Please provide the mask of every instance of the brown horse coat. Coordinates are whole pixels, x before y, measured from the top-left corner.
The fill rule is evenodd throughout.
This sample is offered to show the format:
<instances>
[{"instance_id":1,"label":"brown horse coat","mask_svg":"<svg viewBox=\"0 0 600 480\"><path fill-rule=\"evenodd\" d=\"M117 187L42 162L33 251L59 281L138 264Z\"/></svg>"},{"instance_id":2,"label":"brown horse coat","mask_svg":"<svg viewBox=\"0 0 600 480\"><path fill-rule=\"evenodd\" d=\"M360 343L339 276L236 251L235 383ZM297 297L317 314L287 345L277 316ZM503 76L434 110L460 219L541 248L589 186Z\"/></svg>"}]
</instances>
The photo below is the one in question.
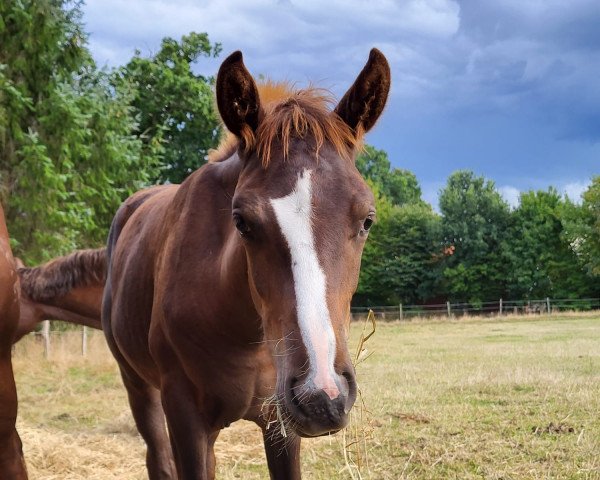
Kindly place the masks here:
<instances>
[{"instance_id":1,"label":"brown horse coat","mask_svg":"<svg viewBox=\"0 0 600 480\"><path fill-rule=\"evenodd\" d=\"M21 480L27 478L26 468L22 452L22 445L15 427L17 412L17 395L11 361L11 349L19 317L19 285L15 265L10 246L8 232L6 227L3 208L0 204L0 479Z\"/></svg>"},{"instance_id":2,"label":"brown horse coat","mask_svg":"<svg viewBox=\"0 0 600 480\"><path fill-rule=\"evenodd\" d=\"M136 423L148 446L147 463L150 478L213 479L215 464L213 445L220 430L239 418L251 419L262 428L270 474L277 479L300 479L299 455L300 437L326 434L344 428L356 396L356 382L346 343L351 296L356 288L362 248L374 216L374 198L352 162L363 133L373 126L384 106L390 85L389 66L380 51L373 50L363 71L333 112L322 91L312 89L295 92L283 89L273 102L259 91L237 51L223 62L217 80L217 101L223 121L233 136L213 157L214 161L195 172L181 185L162 186L137 193L125 202L115 216L108 241L109 269L101 318L107 341L120 366ZM163 410L167 420L170 442L164 429Z\"/></svg>"},{"instance_id":3,"label":"brown horse coat","mask_svg":"<svg viewBox=\"0 0 600 480\"><path fill-rule=\"evenodd\" d=\"M20 301L20 313L17 331L14 339L15 343L26 334L34 330L37 324L45 320L59 320L70 323L101 329L101 306L107 268L106 248L75 251L68 255L56 258L40 266L34 267L25 267L21 264L17 271L20 279L21 290Z\"/></svg>"}]
</instances>

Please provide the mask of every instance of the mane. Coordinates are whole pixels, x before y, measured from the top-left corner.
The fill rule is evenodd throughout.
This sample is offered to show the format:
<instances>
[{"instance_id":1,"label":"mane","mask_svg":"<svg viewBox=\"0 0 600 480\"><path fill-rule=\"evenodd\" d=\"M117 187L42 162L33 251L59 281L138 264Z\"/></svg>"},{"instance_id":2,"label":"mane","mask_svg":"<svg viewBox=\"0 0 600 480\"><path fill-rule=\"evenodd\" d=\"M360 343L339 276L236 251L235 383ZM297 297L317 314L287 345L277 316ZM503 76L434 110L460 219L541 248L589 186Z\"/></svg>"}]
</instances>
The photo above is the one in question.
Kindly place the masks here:
<instances>
[{"instance_id":1,"label":"mane","mask_svg":"<svg viewBox=\"0 0 600 480\"><path fill-rule=\"evenodd\" d=\"M319 151L326 142L332 145L339 155L349 159L354 150L362 145L362 132L354 132L339 116L332 112L334 98L328 90L312 87L296 90L290 84L267 81L258 85L260 100L264 114L256 133L247 129L242 132L243 142L229 131L217 149L209 152L208 158L211 163L222 161L228 158L242 145L245 154L255 149L262 160L263 167L266 168L270 165L274 141L280 141L284 160L289 156L290 141L294 138L314 138L314 156L318 159Z\"/></svg>"},{"instance_id":2,"label":"mane","mask_svg":"<svg viewBox=\"0 0 600 480\"><path fill-rule=\"evenodd\" d=\"M43 302L65 295L74 288L96 284L105 284L107 272L107 256L106 247L97 249L79 250L68 255L54 259L38 267L26 267L18 269L22 291L34 301Z\"/></svg>"}]
</instances>

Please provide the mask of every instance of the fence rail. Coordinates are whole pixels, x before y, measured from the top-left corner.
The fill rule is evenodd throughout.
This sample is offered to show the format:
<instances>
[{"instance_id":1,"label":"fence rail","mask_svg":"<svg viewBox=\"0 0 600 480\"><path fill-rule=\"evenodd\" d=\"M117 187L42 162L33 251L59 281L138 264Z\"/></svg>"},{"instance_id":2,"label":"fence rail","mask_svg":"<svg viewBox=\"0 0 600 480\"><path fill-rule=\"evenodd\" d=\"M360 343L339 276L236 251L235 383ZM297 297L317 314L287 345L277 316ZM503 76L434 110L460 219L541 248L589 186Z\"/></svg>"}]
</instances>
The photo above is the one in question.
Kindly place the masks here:
<instances>
[{"instance_id":1,"label":"fence rail","mask_svg":"<svg viewBox=\"0 0 600 480\"><path fill-rule=\"evenodd\" d=\"M438 304L416 305L409 305L401 304L390 306L352 307L351 311L354 318L365 316L371 309L379 319L388 320L409 320L415 317L427 317L444 316L448 317L474 315L538 314L550 314L562 311L579 311L600 310L600 298L568 299L557 299L545 298L533 300L508 300L500 299L492 302L470 303L453 303L449 302Z\"/></svg>"},{"instance_id":2,"label":"fence rail","mask_svg":"<svg viewBox=\"0 0 600 480\"><path fill-rule=\"evenodd\" d=\"M41 325L41 329L38 331L31 332L30 335L38 336L42 339L44 347L44 355L47 359L51 356L51 352L52 340L51 342L52 335L64 333L63 331L51 331L51 320L44 320ZM71 326L75 331L81 328L81 353L83 357L87 355L88 346L89 328L86 326L76 326Z\"/></svg>"},{"instance_id":3,"label":"fence rail","mask_svg":"<svg viewBox=\"0 0 600 480\"><path fill-rule=\"evenodd\" d=\"M407 305L401 304L390 306L352 307L351 311L354 320L363 318L371 309L379 320L384 320L392 321L396 320L405 321L421 317L452 317L474 315L490 316L495 315L526 314L550 314L565 311L581 311L600 310L600 298L568 299L554 299L547 298L534 300L500 300L492 302L484 302L476 304L464 303L454 303L448 302L439 304L417 305ZM41 335L44 342L44 348L46 357L50 356L51 348L51 334L60 332L51 332L50 321L46 320L42 325L42 329L35 335ZM87 352L89 330L84 326L81 330L81 352L84 357Z\"/></svg>"}]
</instances>

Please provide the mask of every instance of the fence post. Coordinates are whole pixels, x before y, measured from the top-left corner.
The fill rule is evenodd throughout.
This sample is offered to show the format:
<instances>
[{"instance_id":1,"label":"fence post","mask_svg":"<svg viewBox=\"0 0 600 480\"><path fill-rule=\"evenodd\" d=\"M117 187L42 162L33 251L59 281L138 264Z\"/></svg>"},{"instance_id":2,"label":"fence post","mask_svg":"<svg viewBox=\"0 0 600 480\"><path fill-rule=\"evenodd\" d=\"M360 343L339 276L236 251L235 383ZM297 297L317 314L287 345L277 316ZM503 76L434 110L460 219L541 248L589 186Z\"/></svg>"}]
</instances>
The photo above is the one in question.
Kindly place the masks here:
<instances>
[{"instance_id":1,"label":"fence post","mask_svg":"<svg viewBox=\"0 0 600 480\"><path fill-rule=\"evenodd\" d=\"M503 302L502 298L500 298L499 303L499 315L502 316L503 312Z\"/></svg>"},{"instance_id":2,"label":"fence post","mask_svg":"<svg viewBox=\"0 0 600 480\"><path fill-rule=\"evenodd\" d=\"M44 352L45 358L49 358L50 352L50 321L46 319L43 323L42 330L42 336L44 340Z\"/></svg>"},{"instance_id":3,"label":"fence post","mask_svg":"<svg viewBox=\"0 0 600 480\"><path fill-rule=\"evenodd\" d=\"M449 318L451 315L451 305L449 301L445 302L447 303L447 314Z\"/></svg>"},{"instance_id":4,"label":"fence post","mask_svg":"<svg viewBox=\"0 0 600 480\"><path fill-rule=\"evenodd\" d=\"M551 306L549 297L548 298L547 296L546 301L547 312L550 316L551 312Z\"/></svg>"},{"instance_id":5,"label":"fence post","mask_svg":"<svg viewBox=\"0 0 600 480\"><path fill-rule=\"evenodd\" d=\"M399 305L399 320L402 321L403 319L403 306L401 302Z\"/></svg>"},{"instance_id":6,"label":"fence post","mask_svg":"<svg viewBox=\"0 0 600 480\"><path fill-rule=\"evenodd\" d=\"M87 326L84 325L83 327L82 334L82 356L86 356L87 352L87 345L88 341L87 334Z\"/></svg>"}]
</instances>

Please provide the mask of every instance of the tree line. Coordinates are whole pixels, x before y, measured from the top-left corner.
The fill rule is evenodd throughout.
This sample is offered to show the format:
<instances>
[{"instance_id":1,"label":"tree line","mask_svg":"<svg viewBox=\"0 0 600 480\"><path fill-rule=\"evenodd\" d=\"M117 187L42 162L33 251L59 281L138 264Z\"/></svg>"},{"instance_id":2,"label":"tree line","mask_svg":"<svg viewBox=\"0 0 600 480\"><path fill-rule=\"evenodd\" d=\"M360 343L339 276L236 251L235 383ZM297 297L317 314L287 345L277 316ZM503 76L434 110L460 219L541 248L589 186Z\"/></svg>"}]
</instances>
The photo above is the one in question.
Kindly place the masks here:
<instances>
[{"instance_id":1,"label":"tree line","mask_svg":"<svg viewBox=\"0 0 600 480\"><path fill-rule=\"evenodd\" d=\"M137 50L125 65L110 69L97 67L89 50L80 4L65 0L23 0L19 2L0 2L0 200L4 204L15 253L32 264L75 249L103 244L114 213L124 198L139 189L156 183L178 183L204 163L207 152L218 144L221 129L213 98L214 77L196 74L194 69L203 59L218 56L222 48L204 33L191 33L179 39L165 38L156 54L145 56ZM376 194L378 219L366 245L355 305L421 303L443 298L474 303L505 298L566 297L600 296L600 177L594 178L581 204L575 204L552 189L522 193L518 207L511 210L490 181L465 170L453 173L441 193L439 215L422 198L418 182L413 173L392 167L386 153L366 145L356 164Z\"/></svg>"},{"instance_id":2,"label":"tree line","mask_svg":"<svg viewBox=\"0 0 600 480\"><path fill-rule=\"evenodd\" d=\"M355 305L392 305L400 303L416 304L437 301L467 302L475 305L500 299L579 298L600 296L600 176L594 177L580 205L560 194L555 188L521 193L518 206L512 210L491 181L466 170L453 172L439 196L439 215L421 197L421 191L415 176L409 171L393 168L385 152L368 146L358 159L357 166L371 184L376 196L378 220L365 247L359 287L354 300Z\"/></svg>"}]
</instances>

